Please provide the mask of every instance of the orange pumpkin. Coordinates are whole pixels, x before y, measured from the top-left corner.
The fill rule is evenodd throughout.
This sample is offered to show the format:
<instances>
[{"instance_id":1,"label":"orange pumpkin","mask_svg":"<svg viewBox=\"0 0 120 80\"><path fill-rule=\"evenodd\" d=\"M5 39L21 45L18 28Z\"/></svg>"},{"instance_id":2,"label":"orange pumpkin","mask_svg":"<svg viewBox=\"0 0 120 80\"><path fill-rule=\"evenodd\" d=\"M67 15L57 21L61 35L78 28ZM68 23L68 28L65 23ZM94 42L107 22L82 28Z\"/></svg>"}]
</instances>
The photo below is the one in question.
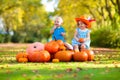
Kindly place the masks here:
<instances>
[{"instance_id":1,"label":"orange pumpkin","mask_svg":"<svg viewBox=\"0 0 120 80\"><path fill-rule=\"evenodd\" d=\"M79 42L83 43L84 42L84 38L79 38Z\"/></svg>"},{"instance_id":2,"label":"orange pumpkin","mask_svg":"<svg viewBox=\"0 0 120 80\"><path fill-rule=\"evenodd\" d=\"M18 62L28 62L28 59L26 58L20 58L19 57Z\"/></svg>"},{"instance_id":3,"label":"orange pumpkin","mask_svg":"<svg viewBox=\"0 0 120 80\"><path fill-rule=\"evenodd\" d=\"M28 54L28 60L31 62L48 62L50 60L50 56L49 52L44 50L45 51L35 51L34 53Z\"/></svg>"},{"instance_id":4,"label":"orange pumpkin","mask_svg":"<svg viewBox=\"0 0 120 80\"><path fill-rule=\"evenodd\" d=\"M67 50L65 49L67 48L63 45L60 45L62 46L59 46L59 51Z\"/></svg>"},{"instance_id":5,"label":"orange pumpkin","mask_svg":"<svg viewBox=\"0 0 120 80\"><path fill-rule=\"evenodd\" d=\"M28 58L28 54L24 52L20 52L16 55L16 59L19 63L19 60L21 63L21 60L18 59L22 58L26 58L27 59ZM26 62L29 60L25 60L25 63ZM24 60L22 61L23 63L24 61Z\"/></svg>"},{"instance_id":6,"label":"orange pumpkin","mask_svg":"<svg viewBox=\"0 0 120 80\"><path fill-rule=\"evenodd\" d=\"M69 51L58 51L55 55L55 59L59 59L61 61L66 61L64 62L70 61L72 57L72 53Z\"/></svg>"},{"instance_id":7,"label":"orange pumpkin","mask_svg":"<svg viewBox=\"0 0 120 80\"><path fill-rule=\"evenodd\" d=\"M94 52L91 50L85 50L86 54L87 52L88 57L88 61L90 61L94 60Z\"/></svg>"},{"instance_id":8,"label":"orange pumpkin","mask_svg":"<svg viewBox=\"0 0 120 80\"><path fill-rule=\"evenodd\" d=\"M80 51L82 52L75 52L73 55L74 62L75 61L87 61L88 60L88 56L86 52L84 51Z\"/></svg>"},{"instance_id":9,"label":"orange pumpkin","mask_svg":"<svg viewBox=\"0 0 120 80\"><path fill-rule=\"evenodd\" d=\"M52 41L45 44L45 51L46 49L49 53L50 51L50 54L54 54L58 51L59 47L59 45L56 41Z\"/></svg>"},{"instance_id":10,"label":"orange pumpkin","mask_svg":"<svg viewBox=\"0 0 120 80\"><path fill-rule=\"evenodd\" d=\"M73 50L72 50L68 50L73 56L74 52Z\"/></svg>"},{"instance_id":11,"label":"orange pumpkin","mask_svg":"<svg viewBox=\"0 0 120 80\"><path fill-rule=\"evenodd\" d=\"M59 59L52 59L52 62L55 63L59 62Z\"/></svg>"},{"instance_id":12,"label":"orange pumpkin","mask_svg":"<svg viewBox=\"0 0 120 80\"><path fill-rule=\"evenodd\" d=\"M60 46L64 45L64 42L61 40L56 40L56 41L59 45Z\"/></svg>"}]
</instances>

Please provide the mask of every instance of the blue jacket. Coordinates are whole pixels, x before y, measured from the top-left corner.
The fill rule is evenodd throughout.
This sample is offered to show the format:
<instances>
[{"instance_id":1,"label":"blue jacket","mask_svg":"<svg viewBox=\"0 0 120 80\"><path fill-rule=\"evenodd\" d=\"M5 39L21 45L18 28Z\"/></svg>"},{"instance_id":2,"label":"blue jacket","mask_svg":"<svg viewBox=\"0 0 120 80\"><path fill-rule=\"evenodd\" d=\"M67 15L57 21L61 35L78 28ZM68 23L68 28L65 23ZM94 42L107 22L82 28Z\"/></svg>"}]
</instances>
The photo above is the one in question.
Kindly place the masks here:
<instances>
[{"instance_id":1,"label":"blue jacket","mask_svg":"<svg viewBox=\"0 0 120 80\"><path fill-rule=\"evenodd\" d=\"M65 41L64 35L63 37L61 34L63 31L65 34L65 31L63 27L61 26L57 28L56 28L53 33L52 36L52 40L62 40L64 43Z\"/></svg>"}]
</instances>

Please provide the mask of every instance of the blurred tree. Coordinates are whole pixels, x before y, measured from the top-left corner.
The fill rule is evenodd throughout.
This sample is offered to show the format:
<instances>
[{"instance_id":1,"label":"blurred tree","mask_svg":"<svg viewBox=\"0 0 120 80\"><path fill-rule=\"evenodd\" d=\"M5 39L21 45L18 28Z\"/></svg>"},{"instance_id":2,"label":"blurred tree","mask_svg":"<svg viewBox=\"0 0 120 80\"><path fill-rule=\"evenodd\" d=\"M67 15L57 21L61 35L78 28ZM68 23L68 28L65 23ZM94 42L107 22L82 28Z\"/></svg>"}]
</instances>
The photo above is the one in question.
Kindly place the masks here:
<instances>
[{"instance_id":1,"label":"blurred tree","mask_svg":"<svg viewBox=\"0 0 120 80\"><path fill-rule=\"evenodd\" d=\"M98 27L102 27L102 25L113 25L112 28L113 26L115 30L115 27L120 27L119 25L120 23L119 24L120 18L120 0L66 0L62 1L64 0L59 0L58 8L56 10L56 15L59 15L63 17L65 23L63 24L65 27L68 33L67 35L69 40L70 39L74 36L73 35L69 33L74 32L74 28L76 27L74 18L77 17L81 17L79 16L83 15L87 17L90 16L96 19L97 26L96 24L95 26ZM71 36L68 35L70 34ZM93 27L94 29L94 25Z\"/></svg>"},{"instance_id":2,"label":"blurred tree","mask_svg":"<svg viewBox=\"0 0 120 80\"><path fill-rule=\"evenodd\" d=\"M14 36L13 34L12 39L13 42L28 42L41 41L43 37L44 38L45 38L47 37L42 35L48 35L46 34L50 35L49 34L48 32L44 33L45 32L41 33L41 30L42 32L43 28L47 28L48 27L50 22L48 14L45 10L43 5L41 4L41 0L1 0L0 5L0 15L3 19L5 23L5 26L4 27L7 33L4 37L6 37L4 42L9 42L11 39L11 38L8 38L8 36L10 37L10 33L8 32L13 31L14 31Z\"/></svg>"}]
</instances>

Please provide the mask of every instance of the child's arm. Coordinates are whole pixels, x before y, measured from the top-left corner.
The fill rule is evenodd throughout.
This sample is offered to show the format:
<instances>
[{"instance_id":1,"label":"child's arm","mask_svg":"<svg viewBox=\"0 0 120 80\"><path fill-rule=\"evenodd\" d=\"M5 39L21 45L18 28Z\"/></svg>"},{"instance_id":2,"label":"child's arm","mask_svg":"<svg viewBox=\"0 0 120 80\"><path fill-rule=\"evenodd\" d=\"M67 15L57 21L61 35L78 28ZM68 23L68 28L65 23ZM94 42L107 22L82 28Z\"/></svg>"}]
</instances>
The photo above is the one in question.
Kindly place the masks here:
<instances>
[{"instance_id":1,"label":"child's arm","mask_svg":"<svg viewBox=\"0 0 120 80\"><path fill-rule=\"evenodd\" d=\"M66 35L65 30L66 29L62 28L61 33L62 36L65 36Z\"/></svg>"},{"instance_id":2,"label":"child's arm","mask_svg":"<svg viewBox=\"0 0 120 80\"><path fill-rule=\"evenodd\" d=\"M75 30L74 37L78 42L79 40L79 38L77 38L77 34L78 34L77 30Z\"/></svg>"},{"instance_id":3,"label":"child's arm","mask_svg":"<svg viewBox=\"0 0 120 80\"><path fill-rule=\"evenodd\" d=\"M85 42L87 40L90 40L90 31L87 35L87 38L85 38Z\"/></svg>"},{"instance_id":4,"label":"child's arm","mask_svg":"<svg viewBox=\"0 0 120 80\"><path fill-rule=\"evenodd\" d=\"M55 29L56 29L56 26L55 26L50 30L50 34L53 34Z\"/></svg>"}]
</instances>

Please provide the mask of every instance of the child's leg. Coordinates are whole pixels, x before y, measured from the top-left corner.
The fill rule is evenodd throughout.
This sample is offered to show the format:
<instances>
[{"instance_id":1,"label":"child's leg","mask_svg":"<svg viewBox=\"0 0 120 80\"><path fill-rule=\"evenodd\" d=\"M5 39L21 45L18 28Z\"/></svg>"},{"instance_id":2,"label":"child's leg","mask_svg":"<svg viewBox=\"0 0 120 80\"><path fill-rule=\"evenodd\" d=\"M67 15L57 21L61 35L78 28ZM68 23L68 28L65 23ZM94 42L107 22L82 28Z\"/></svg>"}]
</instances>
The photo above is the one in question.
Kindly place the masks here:
<instances>
[{"instance_id":1,"label":"child's leg","mask_svg":"<svg viewBox=\"0 0 120 80\"><path fill-rule=\"evenodd\" d=\"M80 49L80 50L84 50L87 49L87 45L85 44L81 44Z\"/></svg>"},{"instance_id":2,"label":"child's leg","mask_svg":"<svg viewBox=\"0 0 120 80\"><path fill-rule=\"evenodd\" d=\"M85 49L86 47L86 45L85 44L81 44L81 49Z\"/></svg>"},{"instance_id":3,"label":"child's leg","mask_svg":"<svg viewBox=\"0 0 120 80\"><path fill-rule=\"evenodd\" d=\"M73 48L75 52L79 52L79 46L78 45L74 45L74 46Z\"/></svg>"},{"instance_id":4,"label":"child's leg","mask_svg":"<svg viewBox=\"0 0 120 80\"><path fill-rule=\"evenodd\" d=\"M64 44L67 49L69 50L73 50L73 46L70 44L66 42Z\"/></svg>"}]
</instances>

